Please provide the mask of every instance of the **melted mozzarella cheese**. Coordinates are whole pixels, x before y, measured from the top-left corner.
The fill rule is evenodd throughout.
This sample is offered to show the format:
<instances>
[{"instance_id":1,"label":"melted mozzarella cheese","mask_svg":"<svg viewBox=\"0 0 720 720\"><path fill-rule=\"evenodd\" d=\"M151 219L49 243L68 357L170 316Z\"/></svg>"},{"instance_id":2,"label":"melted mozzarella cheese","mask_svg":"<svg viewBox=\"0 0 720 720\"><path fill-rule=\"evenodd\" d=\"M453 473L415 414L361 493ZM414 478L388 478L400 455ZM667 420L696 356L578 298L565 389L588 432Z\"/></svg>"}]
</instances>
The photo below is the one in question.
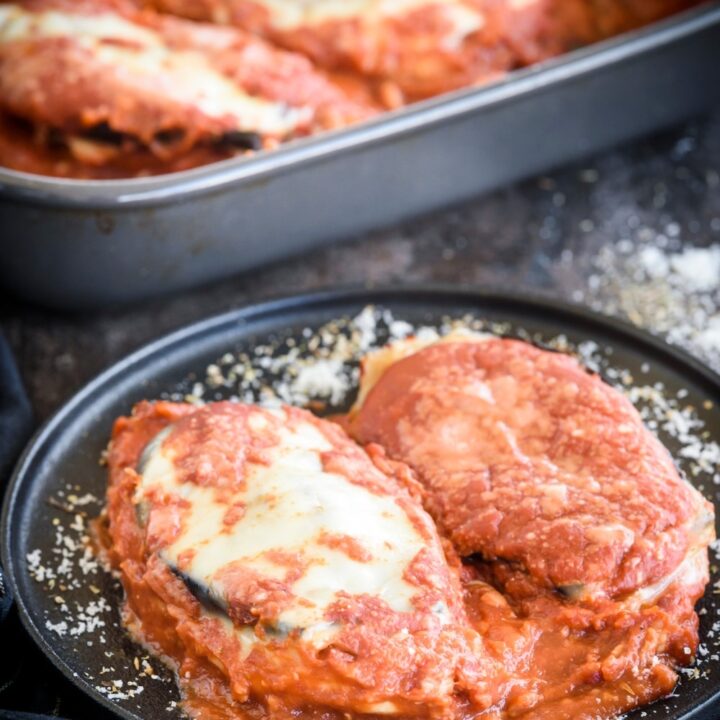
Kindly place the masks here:
<instances>
[{"instance_id":1,"label":"melted mozzarella cheese","mask_svg":"<svg viewBox=\"0 0 720 720\"><path fill-rule=\"evenodd\" d=\"M155 32L134 24L116 15L108 13L96 14L73 14L66 12L50 10L36 13L24 10L21 6L13 4L0 5L0 42L4 43L36 37L82 37L100 40L108 38L151 46L158 44L159 40Z\"/></svg>"},{"instance_id":2,"label":"melted mozzarella cheese","mask_svg":"<svg viewBox=\"0 0 720 720\"><path fill-rule=\"evenodd\" d=\"M273 25L281 30L289 30L300 27L318 25L324 22L357 18L362 22L371 23L380 18L398 16L429 6L437 6L439 2L431 0L256 0L256 2L266 8L270 13ZM483 27L485 20L483 14L471 8L459 0L445 0L442 4L442 9L454 29L449 33L450 43L458 43L466 36Z\"/></svg>"},{"instance_id":3,"label":"melted mozzarella cheese","mask_svg":"<svg viewBox=\"0 0 720 720\"><path fill-rule=\"evenodd\" d=\"M223 74L214 68L201 52L168 48L159 34L111 13L93 14L75 14L61 11L29 12L18 5L0 5L0 43L34 39L69 37L88 49L96 61L107 66L109 71L142 90L148 90L163 98L197 108L208 117L235 119L238 130L250 130L273 135L286 135L301 123L311 119L311 110L307 108L290 108L284 104L250 96Z\"/></svg>"},{"instance_id":4,"label":"melted mozzarella cheese","mask_svg":"<svg viewBox=\"0 0 720 720\"><path fill-rule=\"evenodd\" d=\"M180 496L189 502L180 536L160 553L162 558L175 568L182 553L194 550L194 557L182 571L222 603L228 594L217 574L229 563L238 564L256 574L283 581L288 567L273 562L272 551L296 554L306 571L290 585L294 598L279 616L276 631L303 629L303 639L318 647L327 645L337 629L323 616L340 592L352 595L368 594L381 599L396 612L412 612L412 599L417 589L405 580L404 572L426 543L393 496L382 496L324 469L319 454L332 448L314 425L307 423L283 430L281 443L271 450L268 465L249 465L244 488L227 501L219 503L213 488L178 482L171 451L156 442L141 465L142 478L134 501L141 506L148 503L150 496ZM320 542L324 534L348 536L371 556L365 561L354 559L340 549ZM246 512L230 529L223 526L223 518L230 504L242 502ZM261 430L263 418L259 412L249 426ZM437 615L443 617L448 609L439 607ZM247 645L247 633L240 638Z\"/></svg>"}]
</instances>

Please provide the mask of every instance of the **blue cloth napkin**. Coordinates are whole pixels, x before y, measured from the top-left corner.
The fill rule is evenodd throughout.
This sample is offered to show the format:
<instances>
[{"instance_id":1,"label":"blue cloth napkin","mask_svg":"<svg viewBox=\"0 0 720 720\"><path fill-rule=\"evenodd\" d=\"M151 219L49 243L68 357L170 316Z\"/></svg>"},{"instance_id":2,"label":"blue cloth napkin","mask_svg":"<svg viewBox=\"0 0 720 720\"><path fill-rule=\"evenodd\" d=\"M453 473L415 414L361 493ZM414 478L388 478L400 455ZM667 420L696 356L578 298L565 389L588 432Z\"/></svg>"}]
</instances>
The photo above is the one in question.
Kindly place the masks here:
<instances>
[{"instance_id":1,"label":"blue cloth napkin","mask_svg":"<svg viewBox=\"0 0 720 720\"><path fill-rule=\"evenodd\" d=\"M13 466L24 445L32 432L33 422L31 407L23 386L16 364L4 336L0 332L0 498L3 494ZM0 569L0 624L5 619L12 604L12 597Z\"/></svg>"},{"instance_id":2,"label":"blue cloth napkin","mask_svg":"<svg viewBox=\"0 0 720 720\"><path fill-rule=\"evenodd\" d=\"M61 716L85 720L110 720L115 716L86 697L59 674L36 647L22 627L17 614L12 607L13 603L7 584L2 582L2 573L0 567L0 706L0 720L61 720ZM31 407L24 389L18 369L6 340L0 331L0 501L6 488L14 465L33 431L34 423Z\"/></svg>"}]
</instances>

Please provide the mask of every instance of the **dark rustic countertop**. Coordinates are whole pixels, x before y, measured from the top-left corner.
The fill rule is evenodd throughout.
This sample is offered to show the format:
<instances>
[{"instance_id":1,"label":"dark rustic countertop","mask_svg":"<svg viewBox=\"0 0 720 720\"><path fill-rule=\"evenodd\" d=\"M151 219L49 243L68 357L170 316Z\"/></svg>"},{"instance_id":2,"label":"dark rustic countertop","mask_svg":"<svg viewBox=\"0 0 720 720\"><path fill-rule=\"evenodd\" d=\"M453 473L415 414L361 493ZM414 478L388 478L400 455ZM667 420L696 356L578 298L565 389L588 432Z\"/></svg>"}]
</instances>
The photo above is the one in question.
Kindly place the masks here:
<instances>
[{"instance_id":1,"label":"dark rustic countertop","mask_svg":"<svg viewBox=\"0 0 720 720\"><path fill-rule=\"evenodd\" d=\"M142 305L94 314L66 315L3 300L0 321L15 352L39 421L47 417L59 404L101 369L150 339L205 316L276 295L347 285L395 285L433 281L490 288L536 291L587 304L630 319L660 333L670 331L706 359L720 358L720 343L693 341L712 320L717 304L717 288L702 287L703 293L681 293L688 273L677 279L670 270L662 277L648 277L664 269L664 259L649 255L648 246L659 246L665 259L682 245L707 246L720 240L720 116L718 112L580 163L516 185L452 209L245 274L212 286ZM692 327L677 329L678 321L690 322Z\"/></svg>"},{"instance_id":2,"label":"dark rustic countertop","mask_svg":"<svg viewBox=\"0 0 720 720\"><path fill-rule=\"evenodd\" d=\"M453 209L245 274L213 286L128 308L78 315L54 313L0 297L0 323L17 357L38 421L44 419L93 375L150 339L205 316L276 295L349 285L395 285L439 282L489 288L533 291L556 296L628 319L685 347L720 371L720 109L713 114L580 163L516 185ZM58 678L14 624L9 645L20 649L0 659L0 677L10 677L12 682L0 685L0 705L77 717L107 717Z\"/></svg>"}]
</instances>

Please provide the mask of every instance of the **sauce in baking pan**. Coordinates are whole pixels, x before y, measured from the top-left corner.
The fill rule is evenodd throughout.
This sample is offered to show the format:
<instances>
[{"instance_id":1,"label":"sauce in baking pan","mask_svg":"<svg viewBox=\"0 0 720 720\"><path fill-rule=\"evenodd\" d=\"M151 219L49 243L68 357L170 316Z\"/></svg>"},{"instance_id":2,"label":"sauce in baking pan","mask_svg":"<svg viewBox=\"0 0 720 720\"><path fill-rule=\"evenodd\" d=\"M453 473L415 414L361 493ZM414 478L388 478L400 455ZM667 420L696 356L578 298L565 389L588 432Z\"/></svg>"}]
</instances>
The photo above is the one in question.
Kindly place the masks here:
<instances>
[{"instance_id":1,"label":"sauce in baking pan","mask_svg":"<svg viewBox=\"0 0 720 720\"><path fill-rule=\"evenodd\" d=\"M111 178L163 174L207 164L253 150L276 148L281 142L361 121L377 113L459 88L487 83L515 69L648 23L691 6L701 0L413 0L318 0L303 2L284 0L30 0L0 4L0 114L0 165L22 171L71 178ZM157 10L191 19L182 20Z\"/></svg>"},{"instance_id":2,"label":"sauce in baking pan","mask_svg":"<svg viewBox=\"0 0 720 720\"><path fill-rule=\"evenodd\" d=\"M121 570L127 595L126 619L132 632L176 667L189 714L213 720L393 718L592 719L609 717L670 693L676 682L675 668L691 662L697 645L697 618L693 608L707 581L706 546L712 531L692 537L684 555L670 571L648 577L640 588L613 585L612 591L579 594L539 581L522 563L468 553L461 563L449 545L440 540L418 501L428 498L404 464L389 460L377 445L362 451L335 425L290 408L271 411L243 405L211 404L203 407L161 402L139 405L132 417L117 420L110 450L109 527L113 562Z\"/></svg>"}]
</instances>

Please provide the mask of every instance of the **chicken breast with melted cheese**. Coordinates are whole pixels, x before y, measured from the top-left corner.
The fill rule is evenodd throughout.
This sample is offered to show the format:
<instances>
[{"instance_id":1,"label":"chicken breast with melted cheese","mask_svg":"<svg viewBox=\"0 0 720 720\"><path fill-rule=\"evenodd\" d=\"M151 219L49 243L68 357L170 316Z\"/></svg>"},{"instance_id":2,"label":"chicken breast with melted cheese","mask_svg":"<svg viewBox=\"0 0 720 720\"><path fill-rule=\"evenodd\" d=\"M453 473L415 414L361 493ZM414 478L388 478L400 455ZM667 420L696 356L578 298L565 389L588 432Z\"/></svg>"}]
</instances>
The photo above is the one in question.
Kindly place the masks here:
<instances>
[{"instance_id":1,"label":"chicken breast with melted cheese","mask_svg":"<svg viewBox=\"0 0 720 720\"><path fill-rule=\"evenodd\" d=\"M151 0L150 5L164 11L198 19L234 24L264 36L281 45L305 54L324 68L361 73L365 78L388 83L380 89L387 105L393 105L493 78L510 69L510 57L504 45L489 40L495 30L481 3L470 0L404 0L397 2L370 0L313 0L301 3L283 0Z\"/></svg>"},{"instance_id":2,"label":"chicken breast with melted cheese","mask_svg":"<svg viewBox=\"0 0 720 720\"><path fill-rule=\"evenodd\" d=\"M625 397L567 355L546 351L521 341L465 334L428 342L411 339L377 351L364 358L359 398L345 424L359 442L381 442L390 457L408 463L426 490L425 505L463 559L468 576L466 605L483 637L494 634L501 643L510 643L518 624L536 640L527 652L523 691L507 698L508 717L549 718L610 717L669 694L677 682L677 668L692 663L698 644L698 617L694 609L708 582L708 545L714 537L713 506L681 478L668 452L643 425L639 414ZM499 592L515 613L499 618L474 599L476 591L485 598L488 586ZM517 654L508 644L507 657Z\"/></svg>"},{"instance_id":3,"label":"chicken breast with melted cheese","mask_svg":"<svg viewBox=\"0 0 720 720\"><path fill-rule=\"evenodd\" d=\"M174 661L190 707L228 705L243 713L255 702L276 718L308 705L345 712L422 717L452 717L463 707L486 709L501 696L506 679L500 664L488 658L481 639L467 621L455 567L449 566L435 528L416 498L405 467L388 462L377 447L364 452L337 426L296 408L269 409L221 402L200 408L161 402L138 405L132 417L117 420L110 449L109 530L112 559L120 570L127 597L127 619L137 637Z\"/></svg>"},{"instance_id":4,"label":"chicken breast with melted cheese","mask_svg":"<svg viewBox=\"0 0 720 720\"><path fill-rule=\"evenodd\" d=\"M494 79L506 72L647 23L695 3L689 0L303 0L144 0L147 5L190 18L240 26L308 56L321 65L336 70L350 70L382 82L383 95L388 104L410 101Z\"/></svg>"},{"instance_id":5,"label":"chicken breast with melted cheese","mask_svg":"<svg viewBox=\"0 0 720 720\"><path fill-rule=\"evenodd\" d=\"M123 0L27 0L21 3L0 4L0 112L34 126L36 145L52 154L60 145L68 149L70 158L92 167L128 163L124 155L141 152L144 162L139 165L148 173L157 165L166 170L194 151L194 164L228 156L234 152L258 149L319 130L337 127L369 116L374 111L369 105L351 100L304 57L278 49L238 29L199 24L139 10ZM11 147L1 146L0 163L12 167L25 165Z\"/></svg>"}]
</instances>

